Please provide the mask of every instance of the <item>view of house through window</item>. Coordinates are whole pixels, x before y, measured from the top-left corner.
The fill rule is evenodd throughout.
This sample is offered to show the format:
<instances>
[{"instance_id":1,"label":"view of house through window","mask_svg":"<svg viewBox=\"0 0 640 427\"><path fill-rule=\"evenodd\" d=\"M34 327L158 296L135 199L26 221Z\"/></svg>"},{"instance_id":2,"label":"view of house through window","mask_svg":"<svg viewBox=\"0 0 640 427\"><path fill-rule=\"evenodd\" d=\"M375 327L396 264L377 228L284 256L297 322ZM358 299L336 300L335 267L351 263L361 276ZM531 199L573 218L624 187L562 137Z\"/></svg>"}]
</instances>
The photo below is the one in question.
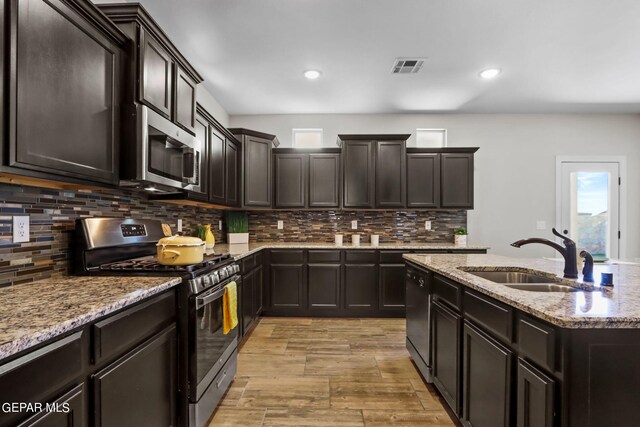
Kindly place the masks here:
<instances>
[{"instance_id":1,"label":"view of house through window","mask_svg":"<svg viewBox=\"0 0 640 427\"><path fill-rule=\"evenodd\" d=\"M322 146L322 141L323 129L310 129L306 128L304 129L300 128L296 129L294 127L293 131L293 135L292 139L293 143L293 147L298 148L317 148Z\"/></svg>"}]
</instances>

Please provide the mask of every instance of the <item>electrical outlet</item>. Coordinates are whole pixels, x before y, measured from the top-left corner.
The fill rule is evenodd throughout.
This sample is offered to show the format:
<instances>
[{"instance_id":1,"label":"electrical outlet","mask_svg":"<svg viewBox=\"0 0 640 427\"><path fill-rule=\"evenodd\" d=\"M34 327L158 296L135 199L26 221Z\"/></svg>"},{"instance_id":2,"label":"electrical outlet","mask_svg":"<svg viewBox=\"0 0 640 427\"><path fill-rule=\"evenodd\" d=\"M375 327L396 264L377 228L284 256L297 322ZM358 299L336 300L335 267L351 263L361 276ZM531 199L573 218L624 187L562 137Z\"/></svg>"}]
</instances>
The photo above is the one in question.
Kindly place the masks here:
<instances>
[{"instance_id":1,"label":"electrical outlet","mask_svg":"<svg viewBox=\"0 0 640 427\"><path fill-rule=\"evenodd\" d=\"M177 232L182 232L183 228L183 223L182 219L178 219L177 222Z\"/></svg>"},{"instance_id":2,"label":"electrical outlet","mask_svg":"<svg viewBox=\"0 0 640 427\"><path fill-rule=\"evenodd\" d=\"M536 229L539 230L546 230L546 221L538 220L536 223Z\"/></svg>"},{"instance_id":3,"label":"electrical outlet","mask_svg":"<svg viewBox=\"0 0 640 427\"><path fill-rule=\"evenodd\" d=\"M358 221L356 220L352 220L351 223L351 229L353 230L357 230L358 226Z\"/></svg>"},{"instance_id":4,"label":"electrical outlet","mask_svg":"<svg viewBox=\"0 0 640 427\"><path fill-rule=\"evenodd\" d=\"M431 221L425 221L425 230L431 230L432 228L432 226Z\"/></svg>"},{"instance_id":5,"label":"electrical outlet","mask_svg":"<svg viewBox=\"0 0 640 427\"><path fill-rule=\"evenodd\" d=\"M219 220L218 225L218 229L221 230L222 230L222 220Z\"/></svg>"},{"instance_id":6,"label":"electrical outlet","mask_svg":"<svg viewBox=\"0 0 640 427\"><path fill-rule=\"evenodd\" d=\"M283 222L282 220L278 220L277 223L277 228L278 230L282 230L284 228L283 226Z\"/></svg>"},{"instance_id":7,"label":"electrical outlet","mask_svg":"<svg viewBox=\"0 0 640 427\"><path fill-rule=\"evenodd\" d=\"M29 242L29 216L13 216L13 243L20 243Z\"/></svg>"}]
</instances>

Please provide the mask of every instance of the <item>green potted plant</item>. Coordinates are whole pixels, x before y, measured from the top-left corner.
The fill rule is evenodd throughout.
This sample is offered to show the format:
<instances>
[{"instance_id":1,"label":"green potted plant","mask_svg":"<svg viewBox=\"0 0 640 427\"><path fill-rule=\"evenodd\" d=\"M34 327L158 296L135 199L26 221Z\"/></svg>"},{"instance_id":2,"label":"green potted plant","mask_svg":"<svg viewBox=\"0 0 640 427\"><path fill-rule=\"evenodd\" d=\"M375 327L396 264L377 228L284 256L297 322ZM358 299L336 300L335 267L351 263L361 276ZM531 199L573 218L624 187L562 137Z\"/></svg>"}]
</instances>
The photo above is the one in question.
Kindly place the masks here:
<instances>
[{"instance_id":1,"label":"green potted plant","mask_svg":"<svg viewBox=\"0 0 640 427\"><path fill-rule=\"evenodd\" d=\"M225 220L227 229L227 242L230 244L248 244L249 240L248 225L248 214L245 212L240 212L228 211L225 216Z\"/></svg>"},{"instance_id":2,"label":"green potted plant","mask_svg":"<svg viewBox=\"0 0 640 427\"><path fill-rule=\"evenodd\" d=\"M457 228L453 230L455 246L466 246L467 244L467 229L462 227L461 228Z\"/></svg>"}]
</instances>

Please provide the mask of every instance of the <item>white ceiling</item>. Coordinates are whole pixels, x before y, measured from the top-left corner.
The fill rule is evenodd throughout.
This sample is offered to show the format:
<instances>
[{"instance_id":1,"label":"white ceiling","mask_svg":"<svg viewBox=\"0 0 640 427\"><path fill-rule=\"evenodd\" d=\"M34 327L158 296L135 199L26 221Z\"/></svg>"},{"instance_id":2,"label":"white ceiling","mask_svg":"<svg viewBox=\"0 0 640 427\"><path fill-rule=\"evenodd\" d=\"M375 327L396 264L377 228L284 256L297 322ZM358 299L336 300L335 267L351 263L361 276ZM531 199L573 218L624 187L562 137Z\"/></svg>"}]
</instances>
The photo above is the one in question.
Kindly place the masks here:
<instances>
[{"instance_id":1,"label":"white ceiling","mask_svg":"<svg viewBox=\"0 0 640 427\"><path fill-rule=\"evenodd\" d=\"M498 113L577 112L640 112L640 0L220 0L140 0L205 79L205 85L230 114L467 112ZM428 57L418 75L392 75L390 71L395 58L405 56ZM477 76L480 70L494 66L502 68L503 74L493 81L483 81ZM305 69L320 69L324 75L316 81L307 81L302 74Z\"/></svg>"}]
</instances>

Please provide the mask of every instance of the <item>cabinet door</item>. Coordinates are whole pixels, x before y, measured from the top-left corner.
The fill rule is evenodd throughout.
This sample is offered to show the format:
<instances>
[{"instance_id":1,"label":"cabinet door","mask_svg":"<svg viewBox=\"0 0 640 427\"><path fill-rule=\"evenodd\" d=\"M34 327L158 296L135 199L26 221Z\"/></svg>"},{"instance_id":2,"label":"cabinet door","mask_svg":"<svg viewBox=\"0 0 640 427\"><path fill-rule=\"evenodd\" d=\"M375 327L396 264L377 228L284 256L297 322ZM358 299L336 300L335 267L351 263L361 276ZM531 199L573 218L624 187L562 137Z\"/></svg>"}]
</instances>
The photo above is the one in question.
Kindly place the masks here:
<instances>
[{"instance_id":1,"label":"cabinet door","mask_svg":"<svg viewBox=\"0 0 640 427\"><path fill-rule=\"evenodd\" d=\"M211 156L210 148L210 131L208 122L204 117L197 115L194 129L196 138L201 141L203 149L202 155L204 159L201 163L204 167L200 169L200 180L199 193L206 198L210 184L209 179L209 175L211 168L205 166L211 161L207 162L207 159Z\"/></svg>"},{"instance_id":2,"label":"cabinet door","mask_svg":"<svg viewBox=\"0 0 640 427\"><path fill-rule=\"evenodd\" d=\"M344 191L344 207L349 208L374 208L375 169L373 145L373 141L345 141L343 149Z\"/></svg>"},{"instance_id":3,"label":"cabinet door","mask_svg":"<svg viewBox=\"0 0 640 427\"><path fill-rule=\"evenodd\" d=\"M523 360L519 358L518 363L517 398L517 427L552 427L554 419L554 394L555 384L554 380L550 378Z\"/></svg>"},{"instance_id":4,"label":"cabinet door","mask_svg":"<svg viewBox=\"0 0 640 427\"><path fill-rule=\"evenodd\" d=\"M175 88L174 121L183 128L193 133L195 129L196 111L196 99L197 85L180 67L176 66L175 79Z\"/></svg>"},{"instance_id":5,"label":"cabinet door","mask_svg":"<svg viewBox=\"0 0 640 427\"><path fill-rule=\"evenodd\" d=\"M381 310L390 311L396 311L400 313L405 313L405 268L404 264L381 264L379 273L380 291L380 298L379 305Z\"/></svg>"},{"instance_id":6,"label":"cabinet door","mask_svg":"<svg viewBox=\"0 0 640 427\"><path fill-rule=\"evenodd\" d=\"M340 153L333 154L309 154L309 165L308 202L309 208L320 207L339 207L340 203Z\"/></svg>"},{"instance_id":7,"label":"cabinet door","mask_svg":"<svg viewBox=\"0 0 640 427\"><path fill-rule=\"evenodd\" d=\"M177 422L177 383L176 330L174 325L135 349L93 376L94 418L92 425L99 427L143 426L175 426Z\"/></svg>"},{"instance_id":8,"label":"cabinet door","mask_svg":"<svg viewBox=\"0 0 640 427\"><path fill-rule=\"evenodd\" d=\"M506 427L510 425L510 412L512 352L484 333L469 323L465 321L463 335L463 408L461 421L464 425L478 427Z\"/></svg>"},{"instance_id":9,"label":"cabinet door","mask_svg":"<svg viewBox=\"0 0 640 427\"><path fill-rule=\"evenodd\" d=\"M340 264L308 264L308 296L309 306L312 311L320 312L330 310L334 311L340 309L341 269Z\"/></svg>"},{"instance_id":10,"label":"cabinet door","mask_svg":"<svg viewBox=\"0 0 640 427\"><path fill-rule=\"evenodd\" d=\"M271 150L272 142L265 139L244 135L245 141L243 145L243 153L244 163L243 167L244 183L243 189L244 193L244 206L267 207L271 207L271 184L272 180L271 171Z\"/></svg>"},{"instance_id":11,"label":"cabinet door","mask_svg":"<svg viewBox=\"0 0 640 427\"><path fill-rule=\"evenodd\" d=\"M225 191L225 179L226 173L225 166L225 155L226 139L216 130L212 128L209 147L209 200L214 203L222 204L226 204Z\"/></svg>"},{"instance_id":12,"label":"cabinet door","mask_svg":"<svg viewBox=\"0 0 640 427\"><path fill-rule=\"evenodd\" d=\"M251 329L255 316L254 297L255 299L255 270L242 277L242 322L245 333Z\"/></svg>"},{"instance_id":13,"label":"cabinet door","mask_svg":"<svg viewBox=\"0 0 640 427\"><path fill-rule=\"evenodd\" d=\"M228 139L226 140L225 159L225 204L229 206L236 206L239 204L238 189L238 164L239 160L238 147L235 143Z\"/></svg>"},{"instance_id":14,"label":"cabinet door","mask_svg":"<svg viewBox=\"0 0 640 427\"><path fill-rule=\"evenodd\" d=\"M270 294L271 308L282 311L288 311L300 314L305 307L305 295L304 290L306 286L303 264L272 264L270 269L271 273L270 278Z\"/></svg>"},{"instance_id":15,"label":"cabinet door","mask_svg":"<svg viewBox=\"0 0 640 427\"><path fill-rule=\"evenodd\" d=\"M434 301L431 306L431 317L432 367L434 379L434 383L454 412L459 415L460 393L460 343L461 317L446 307Z\"/></svg>"},{"instance_id":16,"label":"cabinet door","mask_svg":"<svg viewBox=\"0 0 640 427\"><path fill-rule=\"evenodd\" d=\"M170 119L172 118L172 108L174 80L173 79L174 65L173 61L168 53L153 36L142 29L140 31L140 72L141 72L139 89L140 91L140 100L158 112Z\"/></svg>"},{"instance_id":17,"label":"cabinet door","mask_svg":"<svg viewBox=\"0 0 640 427\"><path fill-rule=\"evenodd\" d=\"M440 201L440 155L431 153L408 153L407 158L406 170L407 172L407 206L418 208L438 208Z\"/></svg>"},{"instance_id":18,"label":"cabinet door","mask_svg":"<svg viewBox=\"0 0 640 427\"><path fill-rule=\"evenodd\" d=\"M279 153L274 155L274 163L275 202L274 204L276 208L304 208L306 204L307 172L307 166L308 158L306 154L289 154Z\"/></svg>"},{"instance_id":19,"label":"cabinet door","mask_svg":"<svg viewBox=\"0 0 640 427\"><path fill-rule=\"evenodd\" d=\"M42 412L33 416L26 421L18 425L18 427L83 427L88 425L87 418L87 411L85 411L85 404L86 394L84 390L84 384L80 384L51 404L59 411Z\"/></svg>"},{"instance_id":20,"label":"cabinet door","mask_svg":"<svg viewBox=\"0 0 640 427\"><path fill-rule=\"evenodd\" d=\"M443 153L441 156L441 208L473 208L473 199L474 191L473 186L474 182L473 177L473 153Z\"/></svg>"},{"instance_id":21,"label":"cabinet door","mask_svg":"<svg viewBox=\"0 0 640 427\"><path fill-rule=\"evenodd\" d=\"M345 278L344 282L345 296L345 302L344 306L347 311L352 310L378 311L378 270L377 265L373 264L345 264Z\"/></svg>"},{"instance_id":22,"label":"cabinet door","mask_svg":"<svg viewBox=\"0 0 640 427\"><path fill-rule=\"evenodd\" d=\"M257 319L262 312L263 308L264 291L263 286L264 286L263 273L263 268L260 264L256 269L254 273L254 284L253 288L254 292L254 318Z\"/></svg>"},{"instance_id":23,"label":"cabinet door","mask_svg":"<svg viewBox=\"0 0 640 427\"><path fill-rule=\"evenodd\" d=\"M405 145L405 141L378 141L376 144L375 190L376 194L376 207L382 208L393 207L405 207L406 193L405 187L406 179L405 164L406 160Z\"/></svg>"},{"instance_id":24,"label":"cabinet door","mask_svg":"<svg viewBox=\"0 0 640 427\"><path fill-rule=\"evenodd\" d=\"M118 181L118 144L120 129L119 114L122 54L118 47L67 4L59 0L21 0L11 2L12 31L10 60L10 100L9 111L10 165L23 168L89 180L114 183Z\"/></svg>"}]
</instances>

